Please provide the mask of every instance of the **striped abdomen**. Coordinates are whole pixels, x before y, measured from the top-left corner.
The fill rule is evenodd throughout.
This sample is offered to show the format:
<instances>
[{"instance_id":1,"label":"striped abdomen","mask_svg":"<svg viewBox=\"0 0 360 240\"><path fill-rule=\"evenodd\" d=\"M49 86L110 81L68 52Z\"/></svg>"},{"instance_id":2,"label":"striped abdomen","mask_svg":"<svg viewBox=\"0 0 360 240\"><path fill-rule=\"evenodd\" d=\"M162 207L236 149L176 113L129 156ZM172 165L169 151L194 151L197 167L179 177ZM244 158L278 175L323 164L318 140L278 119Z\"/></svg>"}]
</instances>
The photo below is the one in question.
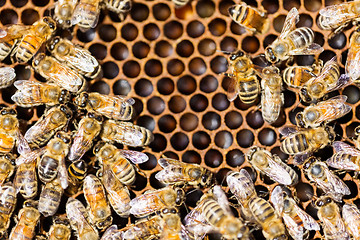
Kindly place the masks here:
<instances>
[{"instance_id":1,"label":"striped abdomen","mask_svg":"<svg viewBox=\"0 0 360 240\"><path fill-rule=\"evenodd\" d=\"M58 168L59 164L59 160L55 159L54 158L47 155L43 155L38 165L38 172L39 178L42 182L46 183L52 181L57 175Z\"/></svg>"},{"instance_id":2,"label":"striped abdomen","mask_svg":"<svg viewBox=\"0 0 360 240\"><path fill-rule=\"evenodd\" d=\"M19 166L17 170L16 175L14 182L17 189L19 189L20 194L26 199L32 198L36 196L37 192L37 177L35 168L36 162L35 160L34 162L30 163L24 163Z\"/></svg>"},{"instance_id":3,"label":"striped abdomen","mask_svg":"<svg viewBox=\"0 0 360 240\"><path fill-rule=\"evenodd\" d=\"M0 189L0 200L1 198L0 205L0 233L6 232L9 226L10 222L10 218L16 204L16 191L12 183L8 183L4 184Z\"/></svg>"},{"instance_id":4,"label":"striped abdomen","mask_svg":"<svg viewBox=\"0 0 360 240\"><path fill-rule=\"evenodd\" d=\"M276 217L274 209L269 202L261 198L257 197L257 198L252 199L249 204L250 209L257 222L261 224L267 221L272 218Z\"/></svg>"},{"instance_id":5,"label":"striped abdomen","mask_svg":"<svg viewBox=\"0 0 360 240\"><path fill-rule=\"evenodd\" d=\"M312 70L310 67L304 66L293 66L285 69L283 74L283 78L286 84L291 87L295 88L299 88L301 87L308 81L312 78L313 78L313 75L311 74Z\"/></svg>"},{"instance_id":6,"label":"striped abdomen","mask_svg":"<svg viewBox=\"0 0 360 240\"><path fill-rule=\"evenodd\" d=\"M357 168L360 168L360 156L355 156L345 153L347 152L341 151L340 152L336 152L332 157L327 160L328 165L335 168L342 169L342 168L346 170L348 169L357 170L352 168L356 167L351 165L353 164L357 165ZM347 165L350 163L350 166Z\"/></svg>"},{"instance_id":7,"label":"striped abdomen","mask_svg":"<svg viewBox=\"0 0 360 240\"><path fill-rule=\"evenodd\" d=\"M283 96L282 92L281 91L281 87L279 84L279 89L277 89L273 91L268 87L264 87L262 94L261 102L262 108L262 115L265 121L269 123L271 123L275 122L278 118L280 114L282 104Z\"/></svg>"},{"instance_id":8,"label":"striped abdomen","mask_svg":"<svg viewBox=\"0 0 360 240\"><path fill-rule=\"evenodd\" d=\"M11 151L15 145L15 138L12 136L11 136L5 132L1 133L0 134L0 153L7 153L11 152Z\"/></svg>"},{"instance_id":9,"label":"striped abdomen","mask_svg":"<svg viewBox=\"0 0 360 240\"><path fill-rule=\"evenodd\" d=\"M1 42L0 45L0 61L2 61L10 54L11 50L15 47L19 40L11 40L9 41Z\"/></svg>"},{"instance_id":10,"label":"striped abdomen","mask_svg":"<svg viewBox=\"0 0 360 240\"><path fill-rule=\"evenodd\" d=\"M328 63L330 64L330 68L328 72L324 76L323 80L321 79L318 81L324 81L326 84L327 82L327 90L328 90L332 89L335 85L340 75L340 70L338 65L335 60L334 62Z\"/></svg>"},{"instance_id":11,"label":"striped abdomen","mask_svg":"<svg viewBox=\"0 0 360 240\"><path fill-rule=\"evenodd\" d=\"M28 62L34 55L38 51L45 39L34 35L28 34L22 40L18 46L16 50L15 56L16 60L20 63L24 62Z\"/></svg>"},{"instance_id":12,"label":"striped abdomen","mask_svg":"<svg viewBox=\"0 0 360 240\"><path fill-rule=\"evenodd\" d=\"M63 190L61 186L59 181L57 179L52 182L46 184L41 193L40 196L38 209L40 213L42 213L45 217L52 216L56 213L60 203L63 192Z\"/></svg>"},{"instance_id":13,"label":"striped abdomen","mask_svg":"<svg viewBox=\"0 0 360 240\"><path fill-rule=\"evenodd\" d=\"M77 18L78 20L77 24L80 28L87 29L95 27L98 18L99 12L98 0L97 0L92 3L91 1L83 2L80 1L76 7L74 11L73 16Z\"/></svg>"},{"instance_id":14,"label":"striped abdomen","mask_svg":"<svg viewBox=\"0 0 360 240\"><path fill-rule=\"evenodd\" d=\"M260 86L256 76L252 76L247 79L240 79L240 81L238 83L238 91L240 100L246 104L250 104L254 102L255 102L260 91Z\"/></svg>"},{"instance_id":15,"label":"striped abdomen","mask_svg":"<svg viewBox=\"0 0 360 240\"><path fill-rule=\"evenodd\" d=\"M290 42L294 50L295 49L300 49L305 48L313 43L314 39L314 33L311 28L305 27L300 27L302 28L298 28L289 33L289 34L287 37L287 38Z\"/></svg>"},{"instance_id":16,"label":"striped abdomen","mask_svg":"<svg viewBox=\"0 0 360 240\"><path fill-rule=\"evenodd\" d=\"M285 163L281 161L277 161L278 164L282 166L282 168L284 168L289 174L291 178L291 185L293 185L297 183L299 179L298 175L297 174L290 166Z\"/></svg>"},{"instance_id":17,"label":"striped abdomen","mask_svg":"<svg viewBox=\"0 0 360 240\"><path fill-rule=\"evenodd\" d=\"M203 203L202 210L203 215L208 222L212 225L218 227L219 224L221 224L222 220L226 218L225 212L224 211L214 199L210 198L206 198Z\"/></svg>"},{"instance_id":18,"label":"striped abdomen","mask_svg":"<svg viewBox=\"0 0 360 240\"><path fill-rule=\"evenodd\" d=\"M114 109L112 114L113 118L121 120L130 120L133 114L133 106L128 104L124 104L123 101L114 99Z\"/></svg>"},{"instance_id":19,"label":"striped abdomen","mask_svg":"<svg viewBox=\"0 0 360 240\"><path fill-rule=\"evenodd\" d=\"M80 181L82 181L84 178L87 170L86 163L82 160L78 160L76 161L75 161L71 164L70 165L68 169L68 172L70 176Z\"/></svg>"},{"instance_id":20,"label":"striped abdomen","mask_svg":"<svg viewBox=\"0 0 360 240\"><path fill-rule=\"evenodd\" d=\"M244 4L239 4L233 6L229 8L229 12L232 19L237 23L251 30L255 29L257 32L261 33L265 33L269 28L269 21L265 15L265 14L256 9L251 7Z\"/></svg>"},{"instance_id":21,"label":"striped abdomen","mask_svg":"<svg viewBox=\"0 0 360 240\"><path fill-rule=\"evenodd\" d=\"M159 236L160 235L162 230L163 230L163 222L160 216L156 215L155 216L147 220L141 220L138 222L130 226L126 232L124 233L124 237L126 237L126 239L133 239L137 240L144 239L148 239L155 236Z\"/></svg>"},{"instance_id":22,"label":"striped abdomen","mask_svg":"<svg viewBox=\"0 0 360 240\"><path fill-rule=\"evenodd\" d=\"M111 168L115 175L119 180L121 183L128 186L133 184L135 181L135 176L136 176L134 167L129 163L129 161L119 154L116 160L112 164Z\"/></svg>"},{"instance_id":23,"label":"striped abdomen","mask_svg":"<svg viewBox=\"0 0 360 240\"><path fill-rule=\"evenodd\" d=\"M303 133L298 133L287 137L282 141L280 147L283 152L287 154L293 155L304 152L308 151L310 147L309 144L308 140L305 134Z\"/></svg>"}]
</instances>

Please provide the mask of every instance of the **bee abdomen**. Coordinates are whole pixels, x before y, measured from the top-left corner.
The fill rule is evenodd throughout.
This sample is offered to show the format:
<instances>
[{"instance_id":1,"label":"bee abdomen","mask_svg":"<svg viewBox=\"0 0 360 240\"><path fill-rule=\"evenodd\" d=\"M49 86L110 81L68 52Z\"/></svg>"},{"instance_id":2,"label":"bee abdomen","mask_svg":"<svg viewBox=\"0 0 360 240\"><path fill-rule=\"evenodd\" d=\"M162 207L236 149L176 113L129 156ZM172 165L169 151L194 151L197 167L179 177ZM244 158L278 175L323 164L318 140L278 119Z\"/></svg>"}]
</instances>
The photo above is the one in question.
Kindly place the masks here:
<instances>
[{"instance_id":1,"label":"bee abdomen","mask_svg":"<svg viewBox=\"0 0 360 240\"><path fill-rule=\"evenodd\" d=\"M126 160L124 160L122 164L118 164L113 168L115 176L118 178L121 183L128 186L133 184L135 181L135 175L136 177L135 171L132 165Z\"/></svg>"},{"instance_id":2,"label":"bee abdomen","mask_svg":"<svg viewBox=\"0 0 360 240\"><path fill-rule=\"evenodd\" d=\"M58 161L53 158L52 158L49 156L43 156L40 162L38 172L40 180L44 182L49 182L55 178L57 174L58 165Z\"/></svg>"},{"instance_id":3,"label":"bee abdomen","mask_svg":"<svg viewBox=\"0 0 360 240\"><path fill-rule=\"evenodd\" d=\"M297 88L302 86L309 80L314 76L310 74L311 69L310 68L290 67L289 67L284 70L283 77L284 80L288 86Z\"/></svg>"},{"instance_id":4,"label":"bee abdomen","mask_svg":"<svg viewBox=\"0 0 360 240\"><path fill-rule=\"evenodd\" d=\"M252 77L251 80L247 81L240 81L239 84L239 96L242 102L249 104L254 103L260 91L260 88L259 83L256 77Z\"/></svg>"},{"instance_id":5,"label":"bee abdomen","mask_svg":"<svg viewBox=\"0 0 360 240\"><path fill-rule=\"evenodd\" d=\"M0 61L2 61L8 56L15 45L14 41L4 42L0 43Z\"/></svg>"},{"instance_id":6,"label":"bee abdomen","mask_svg":"<svg viewBox=\"0 0 360 240\"><path fill-rule=\"evenodd\" d=\"M274 210L270 204L265 200L261 198L257 197L257 198L252 199L249 204L250 209L254 216L258 221L259 222L264 222L268 219L274 216Z\"/></svg>"},{"instance_id":7,"label":"bee abdomen","mask_svg":"<svg viewBox=\"0 0 360 240\"><path fill-rule=\"evenodd\" d=\"M28 62L38 50L40 46L39 47L39 43L38 38L37 40L35 36L27 35L29 36L25 36L18 46L16 54L16 59L19 63L24 62Z\"/></svg>"},{"instance_id":8,"label":"bee abdomen","mask_svg":"<svg viewBox=\"0 0 360 240\"><path fill-rule=\"evenodd\" d=\"M211 224L216 226L219 221L225 217L225 216L224 212L216 201L212 199L206 199L203 206L203 212L205 217Z\"/></svg>"},{"instance_id":9,"label":"bee abdomen","mask_svg":"<svg viewBox=\"0 0 360 240\"><path fill-rule=\"evenodd\" d=\"M308 46L313 43L314 39L314 33L311 28L306 27L302 27L296 29L289 34L288 37L296 49L300 49Z\"/></svg>"},{"instance_id":10,"label":"bee abdomen","mask_svg":"<svg viewBox=\"0 0 360 240\"><path fill-rule=\"evenodd\" d=\"M305 135L303 134L297 134L294 136L285 138L281 143L281 145L280 147L282 151L288 154L294 155L295 154L304 152L308 150L309 146L308 142Z\"/></svg>"}]
</instances>

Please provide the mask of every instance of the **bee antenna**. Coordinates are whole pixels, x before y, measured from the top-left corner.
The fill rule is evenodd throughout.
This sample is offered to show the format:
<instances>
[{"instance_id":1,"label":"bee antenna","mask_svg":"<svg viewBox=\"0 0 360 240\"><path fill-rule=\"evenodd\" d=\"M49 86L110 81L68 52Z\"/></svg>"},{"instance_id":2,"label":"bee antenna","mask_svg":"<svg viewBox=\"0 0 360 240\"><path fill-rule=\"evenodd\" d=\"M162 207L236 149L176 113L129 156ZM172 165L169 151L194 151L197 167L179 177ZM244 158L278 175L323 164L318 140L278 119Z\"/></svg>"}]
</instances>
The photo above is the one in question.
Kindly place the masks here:
<instances>
[{"instance_id":1,"label":"bee antenna","mask_svg":"<svg viewBox=\"0 0 360 240\"><path fill-rule=\"evenodd\" d=\"M220 52L226 54L227 55L231 55L233 52L226 51L220 50L216 50L216 52Z\"/></svg>"}]
</instances>

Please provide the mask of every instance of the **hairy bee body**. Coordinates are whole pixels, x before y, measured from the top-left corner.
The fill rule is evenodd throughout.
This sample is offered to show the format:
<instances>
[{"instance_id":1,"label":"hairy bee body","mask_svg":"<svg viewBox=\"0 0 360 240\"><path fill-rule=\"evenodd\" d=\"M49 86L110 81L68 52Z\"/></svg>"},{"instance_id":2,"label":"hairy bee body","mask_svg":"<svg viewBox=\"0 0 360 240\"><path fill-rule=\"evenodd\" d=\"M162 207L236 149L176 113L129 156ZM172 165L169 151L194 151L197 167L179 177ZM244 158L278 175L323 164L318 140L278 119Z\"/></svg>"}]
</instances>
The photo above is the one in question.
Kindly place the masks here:
<instances>
[{"instance_id":1,"label":"hairy bee body","mask_svg":"<svg viewBox=\"0 0 360 240\"><path fill-rule=\"evenodd\" d=\"M11 182L10 182L3 184L0 188L0 200L1 198L0 205L0 238L7 238L7 231L10 225L11 216L15 208L17 199L16 194L16 190L14 186Z\"/></svg>"},{"instance_id":2,"label":"hairy bee body","mask_svg":"<svg viewBox=\"0 0 360 240\"><path fill-rule=\"evenodd\" d=\"M244 3L243 3L231 6L228 10L230 16L235 22L249 30L254 33L258 33L262 34L266 33L269 29L270 25L270 21L267 17L265 12L256 8L249 6Z\"/></svg>"},{"instance_id":3,"label":"hairy bee body","mask_svg":"<svg viewBox=\"0 0 360 240\"><path fill-rule=\"evenodd\" d=\"M90 210L89 215L91 223L95 225L98 229L105 229L112 224L111 210L108 204L106 197L104 188L101 182L98 178L91 174L85 177L83 186L84 196Z\"/></svg>"},{"instance_id":4,"label":"hairy bee body","mask_svg":"<svg viewBox=\"0 0 360 240\"><path fill-rule=\"evenodd\" d=\"M6 154L4 155L0 155L0 187L12 176L15 170L14 157L12 154Z\"/></svg>"},{"instance_id":5,"label":"hairy bee body","mask_svg":"<svg viewBox=\"0 0 360 240\"><path fill-rule=\"evenodd\" d=\"M98 20L100 12L100 6L101 0L79 0L79 1L73 13L72 20L71 20L73 25L77 24L78 25L80 30L83 31L96 27Z\"/></svg>"},{"instance_id":6,"label":"hairy bee body","mask_svg":"<svg viewBox=\"0 0 360 240\"><path fill-rule=\"evenodd\" d=\"M282 221L279 217L275 212L274 208L271 206L269 202L262 198L256 197L251 200L249 204L250 209L256 221L261 225L263 234L266 239L270 239L285 240L287 239L285 227Z\"/></svg>"},{"instance_id":7,"label":"hairy bee body","mask_svg":"<svg viewBox=\"0 0 360 240\"><path fill-rule=\"evenodd\" d=\"M38 183L36 171L36 161L33 161L29 163L24 163L18 166L17 168L15 177L14 182L16 188L25 199L34 198L37 194Z\"/></svg>"},{"instance_id":8,"label":"hairy bee body","mask_svg":"<svg viewBox=\"0 0 360 240\"><path fill-rule=\"evenodd\" d=\"M71 236L71 230L69 220L65 217L54 217L52 226L51 226L49 231L47 235L48 239L49 240L69 240Z\"/></svg>"},{"instance_id":9,"label":"hairy bee body","mask_svg":"<svg viewBox=\"0 0 360 240\"><path fill-rule=\"evenodd\" d=\"M68 28L72 25L71 21L73 14L74 10L78 0L60 0L55 3L54 14L54 19L60 26L64 28Z\"/></svg>"},{"instance_id":10,"label":"hairy bee body","mask_svg":"<svg viewBox=\"0 0 360 240\"><path fill-rule=\"evenodd\" d=\"M119 14L129 12L131 9L132 5L132 1L130 0L104 0L103 2L108 9ZM180 2L183 0L179 0Z\"/></svg>"},{"instance_id":11,"label":"hairy bee body","mask_svg":"<svg viewBox=\"0 0 360 240\"><path fill-rule=\"evenodd\" d=\"M360 60L358 56L359 56L360 52L360 29L358 28L353 32L351 36L349 45L350 45L347 56L347 58L345 66L345 72L355 84L360 82L360 70L359 72L360 64Z\"/></svg>"},{"instance_id":12,"label":"hairy bee body","mask_svg":"<svg viewBox=\"0 0 360 240\"><path fill-rule=\"evenodd\" d=\"M41 213L46 217L53 216L57 211L64 191L60 183L60 180L57 178L50 182L46 183L44 188L42 189L39 200L39 205L38 209L40 213Z\"/></svg>"},{"instance_id":13,"label":"hairy bee body","mask_svg":"<svg viewBox=\"0 0 360 240\"><path fill-rule=\"evenodd\" d=\"M24 202L23 207L19 212L18 215L18 220L16 225L11 231L9 239L14 240L33 239L35 235L35 228L38 223L40 219L40 214L38 210L37 209L37 202L36 202L32 200L28 200Z\"/></svg>"},{"instance_id":14,"label":"hairy bee body","mask_svg":"<svg viewBox=\"0 0 360 240\"><path fill-rule=\"evenodd\" d=\"M355 204L351 204L345 203L342 209L342 215L343 219L348 231L352 236L355 239L359 239L360 237L360 212L356 205Z\"/></svg>"},{"instance_id":15,"label":"hairy bee body","mask_svg":"<svg viewBox=\"0 0 360 240\"><path fill-rule=\"evenodd\" d=\"M75 195L78 191L86 174L87 170L87 165L84 160L82 160L80 159L73 162L69 165L68 170L69 181L68 182L69 186L65 190L68 195Z\"/></svg>"},{"instance_id":16,"label":"hairy bee body","mask_svg":"<svg viewBox=\"0 0 360 240\"><path fill-rule=\"evenodd\" d=\"M17 114L15 110L10 108L2 108L0 112L0 153L5 154L10 153L17 144L19 150L19 144L23 144L20 141L20 137L24 138L23 137L19 131L19 121L16 116Z\"/></svg>"},{"instance_id":17,"label":"hairy bee body","mask_svg":"<svg viewBox=\"0 0 360 240\"><path fill-rule=\"evenodd\" d=\"M126 145L135 147L140 146L144 146L150 144L154 137L150 130L140 126L133 124L129 122L123 122L111 120L107 120L103 123L103 127L100 136L104 141L111 142L117 142Z\"/></svg>"},{"instance_id":18,"label":"hairy bee body","mask_svg":"<svg viewBox=\"0 0 360 240\"><path fill-rule=\"evenodd\" d=\"M163 221L161 217L162 216L156 215L149 218L137 221L135 224L130 225L126 231L123 235L123 238L126 239L138 240L143 239L150 239L157 236L160 236L163 229Z\"/></svg>"},{"instance_id":19,"label":"hairy bee body","mask_svg":"<svg viewBox=\"0 0 360 240\"><path fill-rule=\"evenodd\" d=\"M322 62L318 63L314 63L312 67L308 66L290 66L285 69L283 73L283 79L286 84L290 87L295 88L300 88L310 80L319 74L322 66Z\"/></svg>"}]
</instances>

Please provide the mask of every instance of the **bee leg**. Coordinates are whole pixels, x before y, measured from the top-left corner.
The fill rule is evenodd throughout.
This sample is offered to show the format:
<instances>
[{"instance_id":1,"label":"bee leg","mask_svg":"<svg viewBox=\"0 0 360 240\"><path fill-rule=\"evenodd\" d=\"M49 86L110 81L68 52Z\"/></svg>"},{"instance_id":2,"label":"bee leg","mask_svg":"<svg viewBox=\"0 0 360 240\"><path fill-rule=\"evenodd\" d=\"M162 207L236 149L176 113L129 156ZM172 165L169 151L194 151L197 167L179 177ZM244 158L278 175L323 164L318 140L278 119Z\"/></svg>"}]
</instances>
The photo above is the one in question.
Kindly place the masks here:
<instances>
[{"instance_id":1,"label":"bee leg","mask_svg":"<svg viewBox=\"0 0 360 240\"><path fill-rule=\"evenodd\" d=\"M292 56L290 56L288 60L286 62L286 67L289 67L294 65L294 57Z\"/></svg>"},{"instance_id":2,"label":"bee leg","mask_svg":"<svg viewBox=\"0 0 360 240\"><path fill-rule=\"evenodd\" d=\"M146 178L147 180L148 178L148 176L137 167L138 166L133 165L134 168L138 174Z\"/></svg>"}]
</instances>

